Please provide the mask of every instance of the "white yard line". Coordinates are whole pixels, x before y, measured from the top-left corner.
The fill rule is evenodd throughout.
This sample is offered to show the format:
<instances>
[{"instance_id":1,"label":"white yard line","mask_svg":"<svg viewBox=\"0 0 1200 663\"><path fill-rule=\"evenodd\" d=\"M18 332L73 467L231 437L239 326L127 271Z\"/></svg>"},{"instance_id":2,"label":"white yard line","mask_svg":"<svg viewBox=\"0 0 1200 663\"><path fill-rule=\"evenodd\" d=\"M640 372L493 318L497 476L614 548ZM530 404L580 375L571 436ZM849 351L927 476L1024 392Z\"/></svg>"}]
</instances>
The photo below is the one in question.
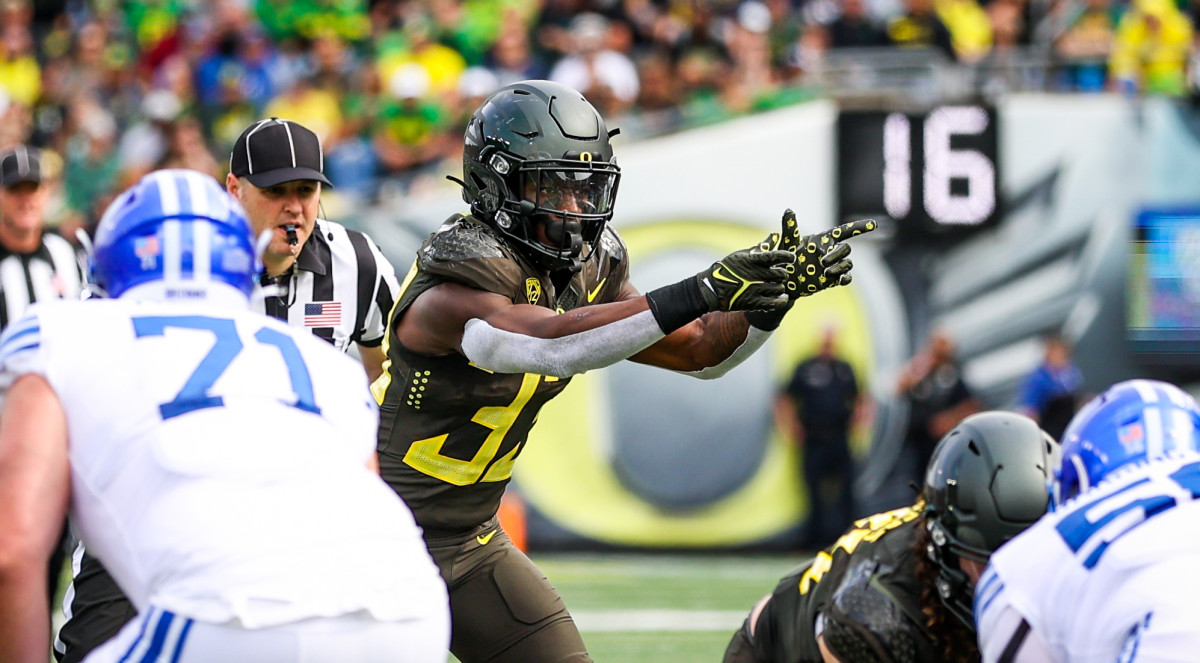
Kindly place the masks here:
<instances>
[{"instance_id":1,"label":"white yard line","mask_svg":"<svg viewBox=\"0 0 1200 663\"><path fill-rule=\"evenodd\" d=\"M610 611L572 611L572 615L579 628L583 632L706 631L733 631L740 627L749 611L634 610L612 610Z\"/></svg>"}]
</instances>

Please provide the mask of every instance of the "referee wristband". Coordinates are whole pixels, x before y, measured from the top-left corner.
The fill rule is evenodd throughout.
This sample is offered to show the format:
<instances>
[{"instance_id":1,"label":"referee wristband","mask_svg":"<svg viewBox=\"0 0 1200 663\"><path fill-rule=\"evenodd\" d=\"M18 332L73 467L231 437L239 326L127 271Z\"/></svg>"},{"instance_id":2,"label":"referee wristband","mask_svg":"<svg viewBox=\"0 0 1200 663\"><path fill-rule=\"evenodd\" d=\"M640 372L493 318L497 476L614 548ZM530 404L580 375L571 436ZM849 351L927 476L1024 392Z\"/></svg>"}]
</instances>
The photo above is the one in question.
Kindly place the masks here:
<instances>
[{"instance_id":1,"label":"referee wristband","mask_svg":"<svg viewBox=\"0 0 1200 663\"><path fill-rule=\"evenodd\" d=\"M650 291L645 296L648 302L650 310L659 326L665 334L669 334L710 311L709 307L702 297L699 284L696 277L689 277L679 282Z\"/></svg>"}]
</instances>

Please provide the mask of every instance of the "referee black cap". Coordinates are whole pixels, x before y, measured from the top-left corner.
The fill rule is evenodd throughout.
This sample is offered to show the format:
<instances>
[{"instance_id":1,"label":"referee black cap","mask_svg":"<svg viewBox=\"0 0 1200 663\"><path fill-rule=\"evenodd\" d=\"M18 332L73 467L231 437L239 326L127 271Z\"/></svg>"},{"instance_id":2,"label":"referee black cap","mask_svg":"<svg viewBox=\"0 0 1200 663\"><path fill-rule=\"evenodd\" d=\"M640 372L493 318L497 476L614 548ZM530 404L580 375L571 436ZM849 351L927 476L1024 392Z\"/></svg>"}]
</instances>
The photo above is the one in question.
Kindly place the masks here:
<instances>
[{"instance_id":1,"label":"referee black cap","mask_svg":"<svg viewBox=\"0 0 1200 663\"><path fill-rule=\"evenodd\" d=\"M0 185L7 188L23 182L41 183L42 179L42 171L39 151L22 145L18 145L3 151L0 157Z\"/></svg>"},{"instance_id":2,"label":"referee black cap","mask_svg":"<svg viewBox=\"0 0 1200 663\"><path fill-rule=\"evenodd\" d=\"M244 130L235 143L230 160L230 170L233 175L246 178L257 187L266 188L287 182L299 180L312 180L333 186L323 173L323 152L318 137L312 131L297 123L276 118L270 118L255 122Z\"/></svg>"}]
</instances>

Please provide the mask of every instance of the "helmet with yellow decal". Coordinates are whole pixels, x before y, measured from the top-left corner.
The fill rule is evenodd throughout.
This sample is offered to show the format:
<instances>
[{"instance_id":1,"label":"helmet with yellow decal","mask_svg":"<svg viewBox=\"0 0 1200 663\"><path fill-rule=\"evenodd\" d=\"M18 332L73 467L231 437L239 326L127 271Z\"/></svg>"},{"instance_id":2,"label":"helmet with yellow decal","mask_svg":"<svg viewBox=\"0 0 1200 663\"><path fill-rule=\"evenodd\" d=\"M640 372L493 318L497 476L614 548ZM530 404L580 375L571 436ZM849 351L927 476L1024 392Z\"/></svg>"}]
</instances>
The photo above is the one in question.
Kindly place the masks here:
<instances>
[{"instance_id":1,"label":"helmet with yellow decal","mask_svg":"<svg viewBox=\"0 0 1200 663\"><path fill-rule=\"evenodd\" d=\"M463 162L463 196L475 216L496 228L523 256L548 271L578 270L587 259L612 214L620 175L609 140L617 131L609 131L599 113L578 91L558 83L536 80L507 85L491 95L473 114L466 129Z\"/></svg>"}]
</instances>

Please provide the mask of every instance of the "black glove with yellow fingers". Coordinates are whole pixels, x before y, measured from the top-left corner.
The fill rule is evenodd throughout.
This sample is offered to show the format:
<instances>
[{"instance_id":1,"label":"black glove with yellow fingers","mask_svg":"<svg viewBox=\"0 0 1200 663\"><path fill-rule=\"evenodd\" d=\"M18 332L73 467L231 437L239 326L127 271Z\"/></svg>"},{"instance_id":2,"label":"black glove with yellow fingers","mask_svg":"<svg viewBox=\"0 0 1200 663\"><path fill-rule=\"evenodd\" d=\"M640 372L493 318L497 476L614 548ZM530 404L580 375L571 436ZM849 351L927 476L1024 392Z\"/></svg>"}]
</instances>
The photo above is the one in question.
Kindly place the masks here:
<instances>
[{"instance_id":1,"label":"black glove with yellow fingers","mask_svg":"<svg viewBox=\"0 0 1200 663\"><path fill-rule=\"evenodd\" d=\"M796 255L790 251L778 250L763 250L758 245L729 254L696 275L674 284L650 291L646 296L651 310L663 331L668 334L706 313L714 311L781 311L790 306L791 300L786 294L786 286L789 276L786 268L795 266Z\"/></svg>"},{"instance_id":2,"label":"black glove with yellow fingers","mask_svg":"<svg viewBox=\"0 0 1200 663\"><path fill-rule=\"evenodd\" d=\"M798 245L796 272L790 276L787 286L789 298L810 296L828 288L850 284L852 278L851 271L853 264L849 258L850 246L843 241L875 229L879 225L872 219L863 219L845 223L823 232L803 237ZM790 216L794 221L794 214L790 209L784 212L785 225Z\"/></svg>"},{"instance_id":3,"label":"black glove with yellow fingers","mask_svg":"<svg viewBox=\"0 0 1200 663\"><path fill-rule=\"evenodd\" d=\"M842 242L847 239L875 229L878 225L874 220L868 219L849 222L818 234L800 236L795 214L791 209L786 209L782 217L780 233L772 233L758 245L757 251L785 250L796 254L797 258L795 265L784 266L789 275L785 285L789 301L815 294L827 288L850 284L852 277L850 273L853 263L849 258L850 246ZM771 331L778 327L789 306L778 310L746 313L747 318L753 326L766 331Z\"/></svg>"}]
</instances>

